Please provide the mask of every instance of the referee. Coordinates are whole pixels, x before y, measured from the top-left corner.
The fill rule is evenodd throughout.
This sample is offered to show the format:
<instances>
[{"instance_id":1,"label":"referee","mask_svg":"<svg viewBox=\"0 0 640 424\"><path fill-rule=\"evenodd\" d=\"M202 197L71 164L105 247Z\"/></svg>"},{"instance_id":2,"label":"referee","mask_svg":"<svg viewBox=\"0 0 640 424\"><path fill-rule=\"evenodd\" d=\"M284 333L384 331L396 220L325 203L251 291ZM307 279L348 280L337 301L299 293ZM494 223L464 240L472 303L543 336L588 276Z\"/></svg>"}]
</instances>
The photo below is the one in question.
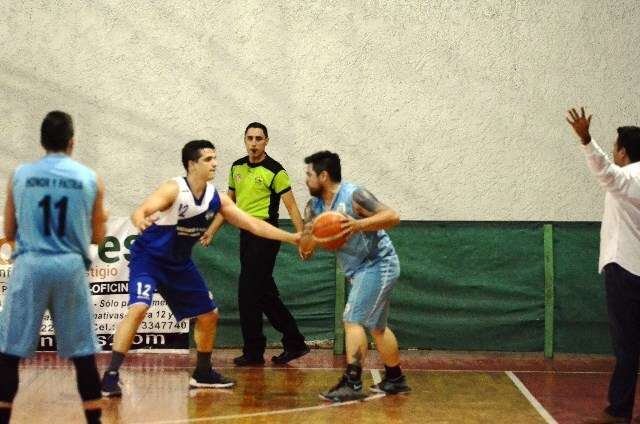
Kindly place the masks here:
<instances>
[{"instance_id":1,"label":"referee","mask_svg":"<svg viewBox=\"0 0 640 424\"><path fill-rule=\"evenodd\" d=\"M237 366L257 365L264 364L264 354L266 339L263 333L263 313L274 328L282 334L283 353L271 358L275 364L285 364L310 352L304 338L300 332L294 318L282 301L272 274L281 242L264 239L241 229L240 236L240 254L241 270L239 278L238 298L241 327L243 338L243 354L233 360ZM234 162L230 171L228 195L240 209L252 216L264 220L277 227L280 198L284 203L298 233L303 229L302 219L292 191L289 177L282 165L266 154L266 147L269 141L267 126L254 121L245 128L244 141L248 155ZM222 222L211 226L206 240L208 244Z\"/></svg>"}]
</instances>

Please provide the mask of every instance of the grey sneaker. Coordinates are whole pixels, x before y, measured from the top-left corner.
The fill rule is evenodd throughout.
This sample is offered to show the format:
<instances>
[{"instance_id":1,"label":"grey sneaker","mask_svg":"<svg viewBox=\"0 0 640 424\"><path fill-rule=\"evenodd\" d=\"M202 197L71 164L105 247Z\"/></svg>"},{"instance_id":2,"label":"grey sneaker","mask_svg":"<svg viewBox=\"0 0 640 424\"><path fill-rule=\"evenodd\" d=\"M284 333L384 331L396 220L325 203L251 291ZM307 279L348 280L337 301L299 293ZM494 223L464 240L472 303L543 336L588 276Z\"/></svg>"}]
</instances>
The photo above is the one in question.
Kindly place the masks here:
<instances>
[{"instance_id":1,"label":"grey sneaker","mask_svg":"<svg viewBox=\"0 0 640 424\"><path fill-rule=\"evenodd\" d=\"M225 377L211 368L208 372L204 373L199 373L198 371L194 371L190 380L190 388L230 388L235 386L235 381L229 378Z\"/></svg>"},{"instance_id":2,"label":"grey sneaker","mask_svg":"<svg viewBox=\"0 0 640 424\"><path fill-rule=\"evenodd\" d=\"M361 381L350 381L347 376L343 375L340 381L332 388L326 392L319 394L322 399L334 402L344 402L354 400L360 400L366 397L362 390L363 386Z\"/></svg>"},{"instance_id":3,"label":"grey sneaker","mask_svg":"<svg viewBox=\"0 0 640 424\"><path fill-rule=\"evenodd\" d=\"M394 394L405 393L411 391L411 388L407 385L405 376L402 375L394 379L387 379L386 377L380 381L380 383L371 386L370 390L374 392L381 393Z\"/></svg>"}]
</instances>

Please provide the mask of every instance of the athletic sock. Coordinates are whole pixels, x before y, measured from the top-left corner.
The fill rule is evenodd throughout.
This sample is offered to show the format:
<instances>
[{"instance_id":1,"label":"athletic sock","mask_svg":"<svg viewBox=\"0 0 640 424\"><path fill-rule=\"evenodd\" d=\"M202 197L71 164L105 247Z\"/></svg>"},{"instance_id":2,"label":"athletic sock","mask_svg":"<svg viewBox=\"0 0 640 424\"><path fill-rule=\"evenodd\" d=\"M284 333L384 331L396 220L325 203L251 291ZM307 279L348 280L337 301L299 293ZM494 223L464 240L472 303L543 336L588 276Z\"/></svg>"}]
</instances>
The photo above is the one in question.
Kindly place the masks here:
<instances>
[{"instance_id":1,"label":"athletic sock","mask_svg":"<svg viewBox=\"0 0 640 424\"><path fill-rule=\"evenodd\" d=\"M125 356L125 354L117 351L112 351L111 361L108 367L107 371L118 371L124 360Z\"/></svg>"},{"instance_id":2,"label":"athletic sock","mask_svg":"<svg viewBox=\"0 0 640 424\"><path fill-rule=\"evenodd\" d=\"M102 409L99 408L95 409L85 409L84 411L86 419L88 424L100 424L101 422L101 410Z\"/></svg>"},{"instance_id":3,"label":"athletic sock","mask_svg":"<svg viewBox=\"0 0 640 424\"><path fill-rule=\"evenodd\" d=\"M208 372L211 368L211 360L212 352L202 352L198 351L197 354L197 358L196 371L199 372L203 373Z\"/></svg>"},{"instance_id":4,"label":"athletic sock","mask_svg":"<svg viewBox=\"0 0 640 424\"><path fill-rule=\"evenodd\" d=\"M393 367L389 367L385 365L385 378L389 379L394 380L402 376L402 372L401 369L399 365L397 365Z\"/></svg>"},{"instance_id":5,"label":"athletic sock","mask_svg":"<svg viewBox=\"0 0 640 424\"><path fill-rule=\"evenodd\" d=\"M12 409L3 407L1 408L0 409L0 424L8 424L10 419Z\"/></svg>"},{"instance_id":6,"label":"athletic sock","mask_svg":"<svg viewBox=\"0 0 640 424\"><path fill-rule=\"evenodd\" d=\"M361 381L361 379L362 367L356 364L348 364L345 373L350 381Z\"/></svg>"}]
</instances>

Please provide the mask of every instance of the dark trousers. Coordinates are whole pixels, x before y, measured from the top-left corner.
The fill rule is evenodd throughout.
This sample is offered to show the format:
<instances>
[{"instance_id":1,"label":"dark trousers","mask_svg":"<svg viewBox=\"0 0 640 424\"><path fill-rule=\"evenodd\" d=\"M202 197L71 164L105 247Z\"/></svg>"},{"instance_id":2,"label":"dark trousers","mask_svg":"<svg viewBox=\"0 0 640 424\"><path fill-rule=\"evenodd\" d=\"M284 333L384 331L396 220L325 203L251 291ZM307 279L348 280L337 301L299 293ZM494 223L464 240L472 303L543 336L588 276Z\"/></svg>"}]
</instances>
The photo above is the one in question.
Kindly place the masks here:
<instances>
[{"instance_id":1,"label":"dark trousers","mask_svg":"<svg viewBox=\"0 0 640 424\"><path fill-rule=\"evenodd\" d=\"M246 356L261 357L265 351L266 339L263 333L263 324L262 315L264 314L275 329L283 334L282 341L285 350L301 350L304 346L304 336L300 333L295 320L281 299L272 275L277 255L280 248L280 242L270 240L259 237L249 232L242 230L240 234L240 249L241 271L239 278L238 296L240 319L244 345L243 352Z\"/></svg>"},{"instance_id":2,"label":"dark trousers","mask_svg":"<svg viewBox=\"0 0 640 424\"><path fill-rule=\"evenodd\" d=\"M617 264L611 263L605 266L605 277L606 295L609 323L616 363L610 382L608 395L609 405L605 411L615 416L631 417L634 404L640 353L640 277L629 272Z\"/></svg>"}]
</instances>

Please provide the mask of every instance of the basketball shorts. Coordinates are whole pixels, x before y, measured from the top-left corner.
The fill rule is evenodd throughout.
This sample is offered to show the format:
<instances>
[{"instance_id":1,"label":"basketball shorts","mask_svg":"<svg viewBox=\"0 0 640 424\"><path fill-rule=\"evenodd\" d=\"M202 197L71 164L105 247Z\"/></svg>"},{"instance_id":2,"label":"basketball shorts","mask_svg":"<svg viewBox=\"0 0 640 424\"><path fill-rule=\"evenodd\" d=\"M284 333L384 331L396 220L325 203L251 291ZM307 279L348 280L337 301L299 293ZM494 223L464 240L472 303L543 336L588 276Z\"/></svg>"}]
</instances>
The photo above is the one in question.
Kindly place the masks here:
<instances>
[{"instance_id":1,"label":"basketball shorts","mask_svg":"<svg viewBox=\"0 0 640 424\"><path fill-rule=\"evenodd\" d=\"M191 318L215 310L217 306L203 278L192 261L190 260L180 267L168 266L162 264L155 260L138 255L132 255L129 265L130 274L129 281L129 306L141 303L152 306L153 293L157 291L167 303L177 322L187 318Z\"/></svg>"},{"instance_id":2,"label":"basketball shorts","mask_svg":"<svg viewBox=\"0 0 640 424\"><path fill-rule=\"evenodd\" d=\"M15 259L7 290L0 314L0 352L20 357L27 357L33 354L37 347L44 313L48 309L52 317L56 338L58 354L63 357L74 357L91 355L101 351L95 332L94 312L86 274L85 264L81 255L75 253L46 255L26 252Z\"/></svg>"},{"instance_id":3,"label":"basketball shorts","mask_svg":"<svg viewBox=\"0 0 640 424\"><path fill-rule=\"evenodd\" d=\"M370 264L362 268L350 279L351 285L343 316L343 320L348 323L358 323L371 330L378 329L384 329L387 325L390 293L397 282L400 272L399 261L397 255L392 255Z\"/></svg>"}]
</instances>

